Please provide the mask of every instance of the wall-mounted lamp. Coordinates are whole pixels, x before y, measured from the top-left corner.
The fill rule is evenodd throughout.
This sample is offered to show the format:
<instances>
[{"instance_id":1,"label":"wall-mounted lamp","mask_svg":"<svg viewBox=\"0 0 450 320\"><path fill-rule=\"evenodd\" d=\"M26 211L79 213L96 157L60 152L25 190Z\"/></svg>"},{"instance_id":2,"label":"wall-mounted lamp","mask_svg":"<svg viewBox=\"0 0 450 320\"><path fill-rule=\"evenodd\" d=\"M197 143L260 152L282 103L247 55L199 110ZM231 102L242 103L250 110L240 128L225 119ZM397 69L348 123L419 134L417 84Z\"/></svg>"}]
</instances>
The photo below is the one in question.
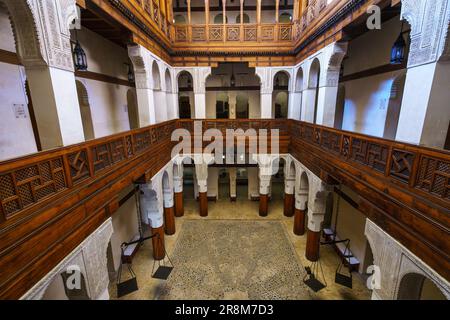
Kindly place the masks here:
<instances>
[{"instance_id":1,"label":"wall-mounted lamp","mask_svg":"<svg viewBox=\"0 0 450 320\"><path fill-rule=\"evenodd\" d=\"M391 50L391 64L402 64L404 60L405 56L406 47L406 43L403 36L403 21L402 24L401 31L399 36L395 42Z\"/></svg>"}]
</instances>

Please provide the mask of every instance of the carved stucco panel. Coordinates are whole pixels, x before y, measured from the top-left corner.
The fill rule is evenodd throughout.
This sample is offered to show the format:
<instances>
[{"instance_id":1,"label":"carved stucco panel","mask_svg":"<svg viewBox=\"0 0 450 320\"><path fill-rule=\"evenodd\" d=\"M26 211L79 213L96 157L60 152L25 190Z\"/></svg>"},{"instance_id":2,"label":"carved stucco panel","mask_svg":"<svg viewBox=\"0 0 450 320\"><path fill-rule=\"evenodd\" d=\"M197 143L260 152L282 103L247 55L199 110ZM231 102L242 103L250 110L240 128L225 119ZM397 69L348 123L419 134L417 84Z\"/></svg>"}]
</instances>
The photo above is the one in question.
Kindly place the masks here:
<instances>
[{"instance_id":1,"label":"carved stucco panel","mask_svg":"<svg viewBox=\"0 0 450 320\"><path fill-rule=\"evenodd\" d=\"M109 282L109 278L107 264L107 248L113 232L112 223L107 223L101 227L91 236L87 240L84 244L82 252L85 263L88 283L91 299L98 299L108 287Z\"/></svg>"}]
</instances>

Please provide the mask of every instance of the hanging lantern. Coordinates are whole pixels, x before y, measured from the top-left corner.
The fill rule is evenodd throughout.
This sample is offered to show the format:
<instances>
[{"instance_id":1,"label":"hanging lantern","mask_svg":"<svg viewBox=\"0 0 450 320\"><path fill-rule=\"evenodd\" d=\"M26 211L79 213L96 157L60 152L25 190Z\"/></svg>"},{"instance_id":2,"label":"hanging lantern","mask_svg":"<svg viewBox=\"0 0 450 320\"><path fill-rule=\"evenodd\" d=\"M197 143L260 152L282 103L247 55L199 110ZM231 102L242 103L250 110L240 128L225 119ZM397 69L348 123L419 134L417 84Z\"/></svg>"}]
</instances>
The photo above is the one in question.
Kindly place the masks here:
<instances>
[{"instance_id":1,"label":"hanging lantern","mask_svg":"<svg viewBox=\"0 0 450 320\"><path fill-rule=\"evenodd\" d=\"M135 78L132 66L130 64L126 64L128 67L128 81L132 84L136 83L135 82Z\"/></svg>"},{"instance_id":2,"label":"hanging lantern","mask_svg":"<svg viewBox=\"0 0 450 320\"><path fill-rule=\"evenodd\" d=\"M405 56L406 47L406 43L403 37L403 23L402 26L400 34L393 46L391 50L391 64L402 64L404 60Z\"/></svg>"},{"instance_id":3,"label":"hanging lantern","mask_svg":"<svg viewBox=\"0 0 450 320\"><path fill-rule=\"evenodd\" d=\"M189 89L192 89L192 81L190 77L188 77L187 81L187 85Z\"/></svg>"},{"instance_id":4,"label":"hanging lantern","mask_svg":"<svg viewBox=\"0 0 450 320\"><path fill-rule=\"evenodd\" d=\"M231 87L235 87L236 83L236 81L234 73L233 73L231 77L230 82Z\"/></svg>"},{"instance_id":5,"label":"hanging lantern","mask_svg":"<svg viewBox=\"0 0 450 320\"><path fill-rule=\"evenodd\" d=\"M86 53L85 52L78 41L76 41L75 48L74 46L73 53L75 69L78 71L86 71L88 68Z\"/></svg>"}]
</instances>

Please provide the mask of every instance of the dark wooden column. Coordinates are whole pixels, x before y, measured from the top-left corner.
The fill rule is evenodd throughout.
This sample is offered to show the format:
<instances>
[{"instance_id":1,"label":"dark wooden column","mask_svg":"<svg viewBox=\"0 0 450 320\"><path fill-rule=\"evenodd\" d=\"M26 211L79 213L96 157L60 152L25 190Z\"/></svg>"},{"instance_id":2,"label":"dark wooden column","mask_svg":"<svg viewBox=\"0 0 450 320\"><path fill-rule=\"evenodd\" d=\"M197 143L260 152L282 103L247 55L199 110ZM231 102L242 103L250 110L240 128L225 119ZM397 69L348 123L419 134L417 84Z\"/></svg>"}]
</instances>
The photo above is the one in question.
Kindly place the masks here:
<instances>
[{"instance_id":1,"label":"dark wooden column","mask_svg":"<svg viewBox=\"0 0 450 320\"><path fill-rule=\"evenodd\" d=\"M175 216L178 217L182 217L184 214L184 210L183 193L181 192L177 193L174 193L175 212Z\"/></svg>"},{"instance_id":2,"label":"dark wooden column","mask_svg":"<svg viewBox=\"0 0 450 320\"><path fill-rule=\"evenodd\" d=\"M295 235L299 235L300 236L305 234L305 225L307 210L305 210L295 209L294 222L294 226L293 231Z\"/></svg>"},{"instance_id":3,"label":"dark wooden column","mask_svg":"<svg viewBox=\"0 0 450 320\"><path fill-rule=\"evenodd\" d=\"M151 229L152 233L152 235L158 235L153 238L152 237L153 254L153 258L156 260L161 260L165 258L164 236L164 226L162 226L158 228L153 228Z\"/></svg>"},{"instance_id":4,"label":"dark wooden column","mask_svg":"<svg viewBox=\"0 0 450 320\"><path fill-rule=\"evenodd\" d=\"M199 202L200 216L203 217L207 217L208 215L208 205L207 192L199 192Z\"/></svg>"},{"instance_id":5,"label":"dark wooden column","mask_svg":"<svg viewBox=\"0 0 450 320\"><path fill-rule=\"evenodd\" d=\"M263 217L266 217L268 214L268 207L269 197L266 193L266 195L260 194L259 205L259 215Z\"/></svg>"},{"instance_id":6,"label":"dark wooden column","mask_svg":"<svg viewBox=\"0 0 450 320\"><path fill-rule=\"evenodd\" d=\"M319 232L315 232L308 229L307 232L306 253L305 255L308 260L314 262L319 260L320 239L320 230Z\"/></svg>"},{"instance_id":7,"label":"dark wooden column","mask_svg":"<svg viewBox=\"0 0 450 320\"><path fill-rule=\"evenodd\" d=\"M294 212L295 200L294 194L289 194L285 193L284 200L284 214L286 217L290 217L294 216Z\"/></svg>"},{"instance_id":8,"label":"dark wooden column","mask_svg":"<svg viewBox=\"0 0 450 320\"><path fill-rule=\"evenodd\" d=\"M175 220L174 207L169 207L171 208L164 208L164 222L165 232L167 235L171 235L175 234L176 229L175 226Z\"/></svg>"}]
</instances>

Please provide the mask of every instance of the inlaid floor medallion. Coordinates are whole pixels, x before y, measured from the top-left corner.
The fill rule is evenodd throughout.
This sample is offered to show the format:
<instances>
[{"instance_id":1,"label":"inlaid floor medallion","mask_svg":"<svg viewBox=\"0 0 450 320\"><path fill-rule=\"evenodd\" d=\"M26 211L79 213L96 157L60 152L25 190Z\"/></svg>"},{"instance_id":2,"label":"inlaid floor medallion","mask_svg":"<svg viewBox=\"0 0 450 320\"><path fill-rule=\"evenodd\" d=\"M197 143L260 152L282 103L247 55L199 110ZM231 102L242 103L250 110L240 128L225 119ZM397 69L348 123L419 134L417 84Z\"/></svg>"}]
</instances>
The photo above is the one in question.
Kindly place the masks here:
<instances>
[{"instance_id":1,"label":"inlaid floor medallion","mask_svg":"<svg viewBox=\"0 0 450 320\"><path fill-rule=\"evenodd\" d=\"M158 299L312 299L309 290L302 282L304 271L289 240L285 230L280 221L206 220L185 220L174 250L171 256L175 267L166 283L160 286L157 295Z\"/></svg>"}]
</instances>

